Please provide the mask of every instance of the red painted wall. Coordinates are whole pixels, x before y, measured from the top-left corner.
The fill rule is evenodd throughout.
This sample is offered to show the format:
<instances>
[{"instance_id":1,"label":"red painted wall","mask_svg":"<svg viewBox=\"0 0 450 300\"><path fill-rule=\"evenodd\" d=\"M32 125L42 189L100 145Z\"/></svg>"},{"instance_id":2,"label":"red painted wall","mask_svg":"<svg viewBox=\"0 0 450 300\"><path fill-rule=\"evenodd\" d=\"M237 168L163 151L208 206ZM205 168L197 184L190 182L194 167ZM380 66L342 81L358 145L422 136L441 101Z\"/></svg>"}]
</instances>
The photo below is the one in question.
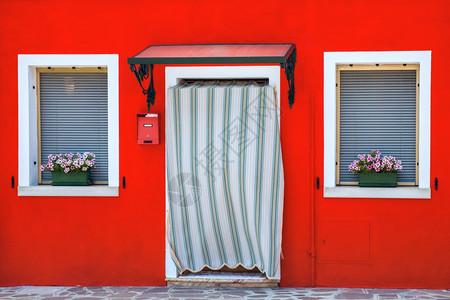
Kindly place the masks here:
<instances>
[{"instance_id":1,"label":"red painted wall","mask_svg":"<svg viewBox=\"0 0 450 300\"><path fill-rule=\"evenodd\" d=\"M1 0L0 5L0 104L2 108L0 154L2 161L0 176L0 285L164 285L164 142L157 146L144 146L136 144L136 113L146 109L146 103L125 60L150 44L291 42L297 44L298 56L296 71L296 102L292 110L288 109L286 79L282 78L282 107L281 130L285 176L285 203L283 237L282 286L310 286L315 283L320 286L400 287L450 288L450 187L446 162L450 137L448 122L450 86L448 82L449 59L450 3L445 0L417 1L413 0L339 1L314 0L292 1L128 1L29 1ZM315 176L323 177L323 51L360 51L393 50L432 50L431 121L431 178L439 177L439 191L432 191L432 200L384 199L323 199L321 190L313 189ZM17 197L17 189L10 188L10 177L18 175L17 54L94 54L119 53L120 127L120 177L127 176L127 189L121 189L119 198ZM311 247L311 226L327 234L335 235L339 253L350 255L359 251L348 247L353 240L354 228L367 232L366 222L370 223L370 261L365 263L328 263L320 261L328 254L323 246L318 247L319 262L313 265L308 252ZM154 110L164 113L164 66L155 66L156 104ZM334 227L320 221L348 221L341 231L332 232ZM310 217L311 203L316 200L316 224Z\"/></svg>"}]
</instances>

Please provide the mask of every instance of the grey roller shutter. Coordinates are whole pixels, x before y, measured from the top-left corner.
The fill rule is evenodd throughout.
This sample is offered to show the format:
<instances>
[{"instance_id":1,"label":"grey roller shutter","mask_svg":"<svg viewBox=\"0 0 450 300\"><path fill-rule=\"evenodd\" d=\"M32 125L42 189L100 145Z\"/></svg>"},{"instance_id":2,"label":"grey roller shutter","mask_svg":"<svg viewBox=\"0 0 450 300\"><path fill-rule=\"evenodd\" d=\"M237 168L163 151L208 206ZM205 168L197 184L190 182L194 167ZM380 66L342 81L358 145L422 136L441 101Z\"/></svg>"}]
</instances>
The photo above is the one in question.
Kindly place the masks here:
<instances>
[{"instance_id":1,"label":"grey roller shutter","mask_svg":"<svg viewBox=\"0 0 450 300\"><path fill-rule=\"evenodd\" d=\"M379 149L383 155L392 155L402 161L403 171L398 173L398 181L415 183L416 171L416 70L357 70L353 71L341 70L340 77L340 183L358 181L358 177L348 170L348 165L357 158L357 154L368 153L373 149Z\"/></svg>"},{"instance_id":2,"label":"grey roller shutter","mask_svg":"<svg viewBox=\"0 0 450 300\"><path fill-rule=\"evenodd\" d=\"M93 152L96 156L96 169L92 169L91 176L94 181L108 181L108 152L107 77L107 73L40 73L40 117L41 141L41 163L47 163L49 154L85 152ZM51 172L42 172L42 182L51 180Z\"/></svg>"}]
</instances>

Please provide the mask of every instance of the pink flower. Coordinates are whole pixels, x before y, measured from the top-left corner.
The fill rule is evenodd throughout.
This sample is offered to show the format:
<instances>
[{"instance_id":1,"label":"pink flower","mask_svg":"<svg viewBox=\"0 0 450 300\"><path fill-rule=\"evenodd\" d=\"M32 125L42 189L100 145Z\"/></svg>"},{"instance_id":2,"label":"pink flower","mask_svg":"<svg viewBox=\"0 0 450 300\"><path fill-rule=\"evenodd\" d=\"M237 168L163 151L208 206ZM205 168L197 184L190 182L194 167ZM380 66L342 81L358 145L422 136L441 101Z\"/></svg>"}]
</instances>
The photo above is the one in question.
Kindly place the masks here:
<instances>
[{"instance_id":1,"label":"pink flower","mask_svg":"<svg viewBox=\"0 0 450 300\"><path fill-rule=\"evenodd\" d=\"M390 172L390 173L399 171L403 169L400 160L396 160L395 156L382 156L380 150L371 150L369 154L358 154L358 160L353 161L349 166L348 164L348 170L356 174L361 172L364 170L370 172Z\"/></svg>"}]
</instances>

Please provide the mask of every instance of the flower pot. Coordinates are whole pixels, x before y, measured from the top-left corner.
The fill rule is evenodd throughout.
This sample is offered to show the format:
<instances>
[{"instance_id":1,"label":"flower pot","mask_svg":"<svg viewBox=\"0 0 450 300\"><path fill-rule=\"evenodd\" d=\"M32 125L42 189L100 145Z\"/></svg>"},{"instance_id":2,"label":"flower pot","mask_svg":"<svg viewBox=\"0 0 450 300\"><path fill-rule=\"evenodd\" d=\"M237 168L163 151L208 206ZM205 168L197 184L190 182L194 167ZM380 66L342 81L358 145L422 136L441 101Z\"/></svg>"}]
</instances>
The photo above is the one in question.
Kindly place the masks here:
<instances>
[{"instance_id":1,"label":"flower pot","mask_svg":"<svg viewBox=\"0 0 450 300\"><path fill-rule=\"evenodd\" d=\"M86 186L91 184L90 172L89 170L86 172L72 172L64 173L56 172L52 172L52 185L55 186Z\"/></svg>"},{"instance_id":2,"label":"flower pot","mask_svg":"<svg viewBox=\"0 0 450 300\"><path fill-rule=\"evenodd\" d=\"M397 173L360 173L359 176L359 186L362 187L396 187L397 185Z\"/></svg>"}]
</instances>

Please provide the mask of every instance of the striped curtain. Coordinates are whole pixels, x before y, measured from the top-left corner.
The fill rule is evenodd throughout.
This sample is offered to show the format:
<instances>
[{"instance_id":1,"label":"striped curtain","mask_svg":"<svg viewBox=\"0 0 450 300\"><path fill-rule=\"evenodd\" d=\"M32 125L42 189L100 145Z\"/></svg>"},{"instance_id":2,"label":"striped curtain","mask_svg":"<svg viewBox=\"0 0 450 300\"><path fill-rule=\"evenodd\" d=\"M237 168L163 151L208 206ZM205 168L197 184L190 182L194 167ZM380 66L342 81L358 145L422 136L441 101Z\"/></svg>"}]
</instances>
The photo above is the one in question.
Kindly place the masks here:
<instances>
[{"instance_id":1,"label":"striped curtain","mask_svg":"<svg viewBox=\"0 0 450 300\"><path fill-rule=\"evenodd\" d=\"M273 87L265 84L261 85L254 82L201 82L188 83L183 82L167 91L166 114L166 160L167 182L166 190L169 200L169 208L167 232L173 259L180 273L186 270L197 272L206 267L216 270L224 266L234 268L240 266L250 270L256 267L269 278L275 278L279 275L280 263L282 216L284 184L277 105Z\"/></svg>"}]
</instances>

